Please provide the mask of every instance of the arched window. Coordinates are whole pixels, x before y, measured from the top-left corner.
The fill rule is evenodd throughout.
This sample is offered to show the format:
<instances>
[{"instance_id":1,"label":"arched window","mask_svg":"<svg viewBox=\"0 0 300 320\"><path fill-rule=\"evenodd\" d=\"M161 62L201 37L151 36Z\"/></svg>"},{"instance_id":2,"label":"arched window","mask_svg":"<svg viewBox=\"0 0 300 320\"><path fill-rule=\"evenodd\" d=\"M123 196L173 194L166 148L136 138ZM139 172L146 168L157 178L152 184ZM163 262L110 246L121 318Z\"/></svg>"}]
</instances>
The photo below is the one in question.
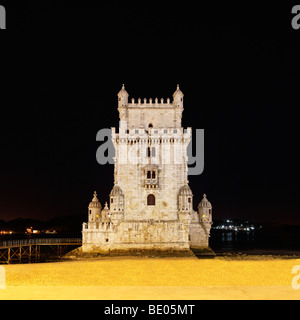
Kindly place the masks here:
<instances>
[{"instance_id":1,"label":"arched window","mask_svg":"<svg viewBox=\"0 0 300 320\"><path fill-rule=\"evenodd\" d=\"M149 194L147 197L147 205L150 206L154 206L155 204L155 196L153 194Z\"/></svg>"},{"instance_id":2,"label":"arched window","mask_svg":"<svg viewBox=\"0 0 300 320\"><path fill-rule=\"evenodd\" d=\"M147 171L147 179L151 179L151 171Z\"/></svg>"},{"instance_id":3,"label":"arched window","mask_svg":"<svg viewBox=\"0 0 300 320\"><path fill-rule=\"evenodd\" d=\"M152 152L151 156L154 157L156 156L156 151L155 147L152 147Z\"/></svg>"},{"instance_id":4,"label":"arched window","mask_svg":"<svg viewBox=\"0 0 300 320\"><path fill-rule=\"evenodd\" d=\"M148 127L151 128L153 128L153 126L151 122Z\"/></svg>"},{"instance_id":5,"label":"arched window","mask_svg":"<svg viewBox=\"0 0 300 320\"><path fill-rule=\"evenodd\" d=\"M154 171L152 171L152 179L156 179L156 172Z\"/></svg>"},{"instance_id":6,"label":"arched window","mask_svg":"<svg viewBox=\"0 0 300 320\"><path fill-rule=\"evenodd\" d=\"M150 147L147 147L147 153L146 151L147 155L146 153L147 157L151 157L151 151Z\"/></svg>"}]
</instances>

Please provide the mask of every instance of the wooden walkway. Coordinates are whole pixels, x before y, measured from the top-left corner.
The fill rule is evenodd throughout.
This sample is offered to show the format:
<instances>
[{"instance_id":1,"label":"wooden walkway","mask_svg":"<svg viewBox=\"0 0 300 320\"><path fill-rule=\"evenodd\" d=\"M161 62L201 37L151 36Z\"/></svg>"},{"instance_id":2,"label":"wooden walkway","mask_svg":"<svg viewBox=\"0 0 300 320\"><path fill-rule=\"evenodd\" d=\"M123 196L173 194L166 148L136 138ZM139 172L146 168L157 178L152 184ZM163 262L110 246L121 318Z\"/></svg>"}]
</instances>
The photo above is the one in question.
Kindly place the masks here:
<instances>
[{"instance_id":1,"label":"wooden walkway","mask_svg":"<svg viewBox=\"0 0 300 320\"><path fill-rule=\"evenodd\" d=\"M38 239L12 240L6 241L0 241L0 263L10 263L35 262L39 262L41 257L41 247L46 247L50 250L52 255L59 259L63 256L70 247L70 246L77 247L82 245L82 238L40 238Z\"/></svg>"}]
</instances>

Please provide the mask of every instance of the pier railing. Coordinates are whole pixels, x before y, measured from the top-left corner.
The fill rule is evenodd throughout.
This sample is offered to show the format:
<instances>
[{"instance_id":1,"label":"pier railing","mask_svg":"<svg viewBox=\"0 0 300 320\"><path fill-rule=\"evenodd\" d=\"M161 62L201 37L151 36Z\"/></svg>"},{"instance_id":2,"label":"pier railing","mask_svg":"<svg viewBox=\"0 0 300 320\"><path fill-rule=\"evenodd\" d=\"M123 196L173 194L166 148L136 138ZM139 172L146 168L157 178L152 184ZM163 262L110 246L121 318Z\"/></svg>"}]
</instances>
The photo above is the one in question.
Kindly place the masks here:
<instances>
[{"instance_id":1,"label":"pier railing","mask_svg":"<svg viewBox=\"0 0 300 320\"><path fill-rule=\"evenodd\" d=\"M0 241L0 248L17 247L21 246L34 245L48 245L69 244L81 244L82 242L82 238L37 238L35 239L30 239L14 240Z\"/></svg>"}]
</instances>

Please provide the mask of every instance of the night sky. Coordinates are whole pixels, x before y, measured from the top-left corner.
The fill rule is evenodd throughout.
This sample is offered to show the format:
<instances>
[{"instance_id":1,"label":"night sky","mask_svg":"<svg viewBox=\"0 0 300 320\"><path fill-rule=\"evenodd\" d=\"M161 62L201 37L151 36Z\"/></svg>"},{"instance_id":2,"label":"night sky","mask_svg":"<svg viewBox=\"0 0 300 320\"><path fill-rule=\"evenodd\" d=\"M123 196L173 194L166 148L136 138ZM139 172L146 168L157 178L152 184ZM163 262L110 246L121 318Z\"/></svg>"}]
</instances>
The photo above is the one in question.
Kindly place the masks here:
<instances>
[{"instance_id":1,"label":"night sky","mask_svg":"<svg viewBox=\"0 0 300 320\"><path fill-rule=\"evenodd\" d=\"M214 1L201 5L172 2L168 7L157 1L135 3L114 1L101 2L51 1L24 1L19 8L7 3L7 31L1 31L0 57L1 61L1 114L0 219L9 220L19 217L47 220L59 216L85 214L95 189L103 206L107 200L113 184L113 165L100 166L96 161L96 151L100 144L95 137L100 128L118 127L117 94L124 82L130 98L171 98L178 82L184 94L183 126L205 130L205 169L201 175L188 177L194 196L194 210L205 192L213 206L213 219L234 218L265 222L300 224L299 167L300 32L291 28L291 4L270 4L265 7L247 3L218 4Z\"/></svg>"}]
</instances>

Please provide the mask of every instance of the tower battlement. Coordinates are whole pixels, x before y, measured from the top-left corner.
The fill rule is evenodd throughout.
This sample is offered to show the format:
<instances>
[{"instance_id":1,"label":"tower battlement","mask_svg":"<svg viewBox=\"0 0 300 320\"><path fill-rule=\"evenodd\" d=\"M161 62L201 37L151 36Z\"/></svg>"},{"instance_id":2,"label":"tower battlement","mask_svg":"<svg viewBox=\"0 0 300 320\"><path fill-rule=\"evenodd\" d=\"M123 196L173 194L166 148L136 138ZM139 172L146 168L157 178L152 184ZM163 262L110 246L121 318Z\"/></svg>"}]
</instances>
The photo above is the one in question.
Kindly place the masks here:
<instances>
[{"instance_id":1,"label":"tower battlement","mask_svg":"<svg viewBox=\"0 0 300 320\"><path fill-rule=\"evenodd\" d=\"M172 102L174 101L171 102L170 98L167 98L165 102L164 98L158 99L159 98L152 99L151 97L148 101L145 97L144 99L138 98L136 102L135 98L131 98L131 103L129 103L126 105L130 108L138 107L147 108L157 107L155 108L171 108L178 107Z\"/></svg>"},{"instance_id":2,"label":"tower battlement","mask_svg":"<svg viewBox=\"0 0 300 320\"><path fill-rule=\"evenodd\" d=\"M192 128L188 127L187 129L181 128L151 128L145 129L144 127L134 128L128 128L126 126L119 128L119 133L116 132L116 128L112 127L112 138L114 139L122 137L123 138L128 138L128 140L137 139L144 139L167 138L180 139L178 138L189 139L191 136L191 132Z\"/></svg>"},{"instance_id":3,"label":"tower battlement","mask_svg":"<svg viewBox=\"0 0 300 320\"><path fill-rule=\"evenodd\" d=\"M157 98L154 99L150 98L148 102L147 98L142 98L144 99L138 98L136 101L133 97L130 104L128 101L129 94L125 89L124 83L122 87L122 88L118 94L118 106L119 108L123 108L130 107L128 108L141 107L145 108L150 107L150 108L154 107L159 108L159 107L166 108L183 108L183 98L184 96L179 87L177 84L177 88L173 95L173 100L172 102L170 98L167 98L165 102L164 98L160 98L160 100Z\"/></svg>"},{"instance_id":4,"label":"tower battlement","mask_svg":"<svg viewBox=\"0 0 300 320\"><path fill-rule=\"evenodd\" d=\"M164 98L159 99L157 98L147 100L145 97L143 100L139 98L137 101L133 98L129 104L128 99L129 95L125 88L124 84L118 95L118 108L120 120L120 127L128 126L130 128L137 128L141 127L148 128L181 128L181 121L183 109L183 94L177 84L177 88L173 95L173 100L172 103L169 97L165 102Z\"/></svg>"}]
</instances>

